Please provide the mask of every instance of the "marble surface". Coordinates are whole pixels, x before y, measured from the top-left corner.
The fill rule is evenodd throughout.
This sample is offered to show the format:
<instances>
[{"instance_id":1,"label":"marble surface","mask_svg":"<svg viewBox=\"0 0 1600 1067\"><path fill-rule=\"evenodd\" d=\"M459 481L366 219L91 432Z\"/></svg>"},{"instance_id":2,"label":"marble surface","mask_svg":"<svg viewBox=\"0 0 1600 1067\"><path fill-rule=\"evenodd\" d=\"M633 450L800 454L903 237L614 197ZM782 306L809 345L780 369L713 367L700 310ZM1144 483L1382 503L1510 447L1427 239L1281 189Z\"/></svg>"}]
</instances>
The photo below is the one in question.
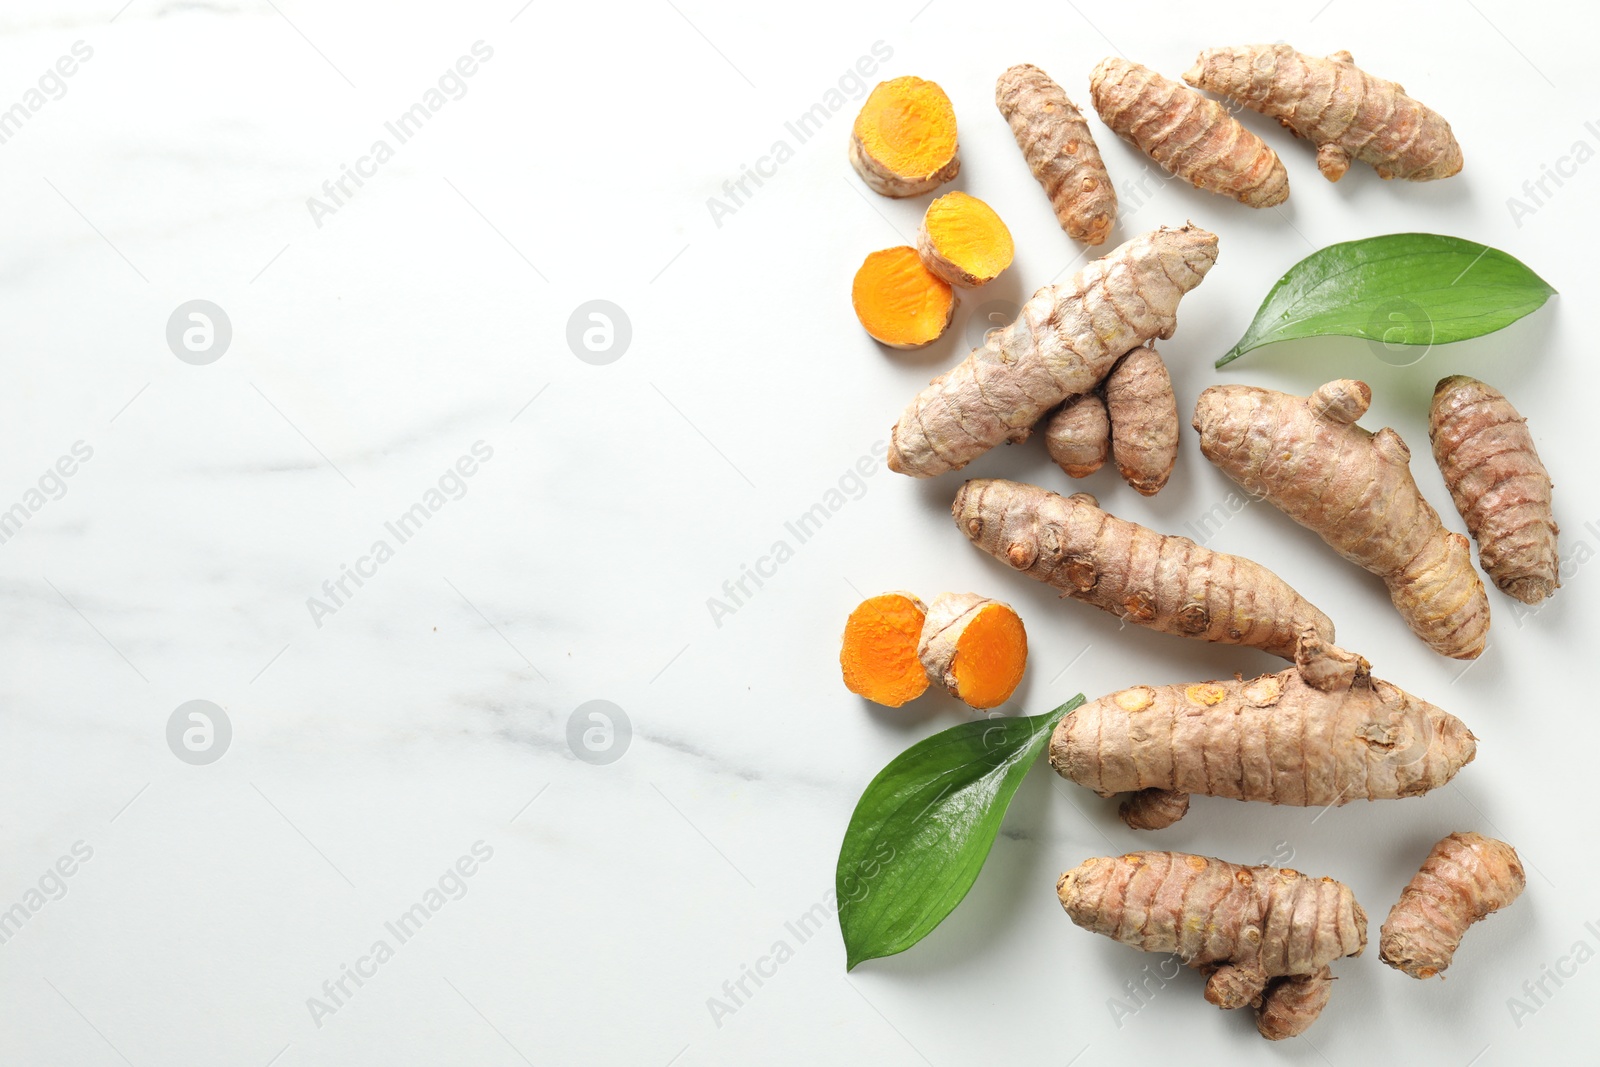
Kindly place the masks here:
<instances>
[{"instance_id":1,"label":"marble surface","mask_svg":"<svg viewBox=\"0 0 1600 1067\"><path fill-rule=\"evenodd\" d=\"M0 779L3 844L0 1061L21 1064L300 1064L1123 1063L1184 1053L1236 1063L1511 1063L1582 1058L1600 978L1600 924L1587 826L1599 730L1585 682L1600 604L1600 514L1591 464L1596 149L1587 7L1477 3L1442 14L1355 0L1208 8L1202 33L1189 7L917 3L769 7L690 1L600 5L12 0L0 14L0 110L22 104L0 148L8 230L0 260L8 374L0 455L1 580L8 604ZM972 588L1017 604L1034 639L1030 674L1007 712L1041 711L1075 692L1276 669L1264 656L1134 632L1002 570L966 545L944 515L955 481L910 482L869 461L910 394L1028 292L1082 259L1051 217L990 101L996 71L1037 61L1082 99L1086 71L1112 49L1177 74L1200 46L1277 38L1320 53L1343 48L1449 114L1466 148L1467 174L1436 186L1385 185L1359 166L1336 187L1316 175L1309 150L1275 134L1295 191L1284 211L1256 212L1159 180L1126 145L1101 138L1123 200L1122 234L1190 219L1221 234L1221 258L1165 348L1185 408L1214 379L1306 390L1328 377L1359 374L1375 386L1371 425L1393 424L1412 444L1419 483L1459 530L1426 449L1425 401L1441 373L1474 372L1506 388L1530 418L1557 484L1566 587L1533 616L1496 594L1490 651L1471 667L1436 657L1411 638L1374 582L1269 508L1225 506L1231 486L1186 437L1173 484L1147 502L1103 472L1088 487L1125 516L1183 533L1224 507L1208 542L1272 566L1326 610L1383 676L1458 713L1481 736L1480 757L1447 789L1416 801L1315 812L1200 800L1177 828L1136 837L1104 802L1038 768L1023 785L977 887L950 919L913 951L846 972L830 896L838 841L861 788L894 753L965 715L932 695L897 713L862 705L838 683L835 636L859 592ZM1310 1038L1274 1047L1201 1001L1199 981L1070 925L1051 892L1057 874L1088 856L1159 844L1341 877L1378 921L1433 839L1472 828L1514 841L1531 869L1526 900L1472 933L1448 984L1410 982L1368 956L1341 964L1335 998ZM1017 265L989 289L965 296L949 337L921 357L887 354L860 334L845 294L861 256L912 235L922 205L866 194L843 159L860 61L880 77L916 72L945 84L962 118L963 188L993 202L1018 235ZM1212 370L1275 277L1315 246L1396 229L1463 234L1519 255L1566 294L1508 331L1394 366L1357 341L1288 345ZM984 456L971 471L1065 484L1034 444ZM786 526L821 503L828 521L802 542ZM790 125L820 103L808 136Z\"/></svg>"}]
</instances>

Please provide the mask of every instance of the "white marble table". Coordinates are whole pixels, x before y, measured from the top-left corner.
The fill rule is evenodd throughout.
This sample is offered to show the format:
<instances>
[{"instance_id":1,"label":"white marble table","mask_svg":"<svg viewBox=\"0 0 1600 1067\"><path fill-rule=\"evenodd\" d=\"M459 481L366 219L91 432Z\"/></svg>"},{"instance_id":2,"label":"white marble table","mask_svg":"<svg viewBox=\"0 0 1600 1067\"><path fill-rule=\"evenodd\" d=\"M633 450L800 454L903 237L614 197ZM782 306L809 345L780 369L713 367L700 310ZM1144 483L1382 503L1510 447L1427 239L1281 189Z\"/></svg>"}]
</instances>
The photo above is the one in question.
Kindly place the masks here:
<instances>
[{"instance_id":1,"label":"white marble table","mask_svg":"<svg viewBox=\"0 0 1600 1067\"><path fill-rule=\"evenodd\" d=\"M131 0L12 0L0 14L0 183L6 197L0 575L8 605L3 701L0 1061L31 1064L1126 1063L1184 1053L1234 1063L1516 1063L1586 1056L1600 969L1572 953L1600 949L1590 832L1598 722L1582 678L1594 658L1600 506L1592 476L1595 123L1589 9L1565 3L1540 16L1485 0L1442 15L1355 0L1209 10L1201 28L1191 6L901 3L767 7L682 0L624 6ZM1016 603L1034 638L1031 672L1010 711L1041 711L1077 691L1276 669L1266 657L1134 632L1007 573L966 545L944 514L956 481L854 475L916 386L958 357L984 319L1070 266L1080 250L1059 232L990 102L994 73L1024 59L1047 67L1081 98L1088 69L1112 48L1175 74L1202 45L1279 39L1322 52L1344 47L1449 114L1466 147L1467 174L1440 186L1396 187L1358 168L1337 187L1315 175L1310 152L1275 135L1294 184L1289 208L1259 213L1156 179L1122 143L1102 140L1124 199L1123 234L1188 218L1221 234L1221 258L1166 349L1184 406L1219 377L1305 391L1329 376L1364 376L1378 395L1368 425L1393 424L1414 446L1418 481L1459 529L1425 449L1425 400L1442 372L1474 372L1504 387L1531 418L1557 484L1567 584L1545 610L1523 618L1498 594L1491 649L1471 668L1432 655L1407 633L1377 584L1270 509L1245 507L1206 537L1276 568L1331 614L1380 674L1455 711L1481 735L1480 757L1450 788L1416 801L1315 812L1202 801L1178 828L1136 838L1105 803L1039 769L1026 781L979 883L957 913L912 952L846 972L830 894L839 839L861 788L895 752L965 714L935 696L897 713L863 706L839 685L835 639L859 589L978 590ZM1431 841L1455 828L1509 838L1531 867L1526 901L1472 933L1449 983L1414 984L1367 957L1340 965L1336 997L1309 1039L1274 1048L1202 1002L1194 976L1150 980L1151 959L1073 928L1051 893L1056 874L1090 855L1160 844L1346 879L1378 921ZM865 194L843 158L862 57L879 77L918 72L947 86L962 121L963 187L997 205L1019 238L1015 268L962 305L952 335L921 359L891 356L863 337L847 306L848 277L866 251L906 240L923 205ZM1520 255L1567 294L1504 333L1388 366L1357 341L1286 346L1213 371L1272 280L1314 246L1412 228L1471 236ZM1171 487L1146 502L1104 472L1089 487L1128 518L1186 532L1231 490L1186 433ZM1037 447L985 456L971 470L1064 485ZM591 301L608 301L613 335L584 337ZM821 503L829 518L802 542L786 525ZM825 116L803 140L790 124L819 103Z\"/></svg>"}]
</instances>

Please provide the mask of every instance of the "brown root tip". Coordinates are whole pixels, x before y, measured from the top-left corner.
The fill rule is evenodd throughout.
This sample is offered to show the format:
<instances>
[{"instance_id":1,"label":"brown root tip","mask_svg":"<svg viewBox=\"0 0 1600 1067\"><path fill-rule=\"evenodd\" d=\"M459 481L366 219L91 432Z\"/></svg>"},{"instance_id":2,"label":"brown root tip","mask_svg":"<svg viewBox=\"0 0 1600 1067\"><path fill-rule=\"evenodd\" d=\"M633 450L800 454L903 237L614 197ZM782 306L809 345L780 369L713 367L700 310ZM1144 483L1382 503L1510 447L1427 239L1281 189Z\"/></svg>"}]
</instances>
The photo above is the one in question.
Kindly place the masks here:
<instances>
[{"instance_id":1,"label":"brown root tip","mask_svg":"<svg viewBox=\"0 0 1600 1067\"><path fill-rule=\"evenodd\" d=\"M899 423L891 431L891 441L886 460L888 468L893 472L903 474L907 473L900 453L897 446L893 442Z\"/></svg>"},{"instance_id":2,"label":"brown root tip","mask_svg":"<svg viewBox=\"0 0 1600 1067\"><path fill-rule=\"evenodd\" d=\"M1370 407L1371 397L1371 387L1363 381L1351 379L1342 379L1328 382L1317 388L1309 398L1309 402L1317 416L1339 424L1353 424L1365 414Z\"/></svg>"},{"instance_id":3,"label":"brown root tip","mask_svg":"<svg viewBox=\"0 0 1600 1067\"><path fill-rule=\"evenodd\" d=\"M1559 584L1541 576L1523 576L1506 581L1498 585L1504 593L1523 603L1530 605L1537 605L1554 593Z\"/></svg>"},{"instance_id":4,"label":"brown root tip","mask_svg":"<svg viewBox=\"0 0 1600 1067\"><path fill-rule=\"evenodd\" d=\"M1140 495L1147 497L1156 495L1167 484L1167 479L1164 475L1158 480L1136 480L1129 483Z\"/></svg>"},{"instance_id":5,"label":"brown root tip","mask_svg":"<svg viewBox=\"0 0 1600 1067\"><path fill-rule=\"evenodd\" d=\"M1153 830L1168 827L1182 819L1189 809L1190 799L1187 793L1156 788L1149 788L1130 795L1119 807L1119 815L1132 830Z\"/></svg>"}]
</instances>

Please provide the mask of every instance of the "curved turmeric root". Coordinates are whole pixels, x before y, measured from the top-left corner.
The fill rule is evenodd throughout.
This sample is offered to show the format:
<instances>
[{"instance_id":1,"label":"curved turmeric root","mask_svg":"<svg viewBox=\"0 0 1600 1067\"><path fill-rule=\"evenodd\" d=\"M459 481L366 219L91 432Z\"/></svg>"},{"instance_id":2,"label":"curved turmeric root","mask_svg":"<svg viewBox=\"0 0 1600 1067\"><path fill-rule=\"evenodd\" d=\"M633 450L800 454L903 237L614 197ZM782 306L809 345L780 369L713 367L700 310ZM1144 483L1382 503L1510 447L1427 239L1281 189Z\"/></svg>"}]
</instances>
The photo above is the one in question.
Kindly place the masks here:
<instances>
[{"instance_id":1,"label":"curved turmeric root","mask_svg":"<svg viewBox=\"0 0 1600 1067\"><path fill-rule=\"evenodd\" d=\"M1176 463L1180 426L1175 396L1169 372L1152 344L1135 349L1122 358L1107 376L1104 384L1106 408L1109 416L1112 453L1123 479L1143 496L1153 496L1165 485Z\"/></svg>"},{"instance_id":2,"label":"curved turmeric root","mask_svg":"<svg viewBox=\"0 0 1600 1067\"><path fill-rule=\"evenodd\" d=\"M1256 209L1282 204L1289 195L1288 173L1274 151L1216 102L1143 66L1118 58L1106 58L1091 74L1092 102L1104 122L1120 136L1134 144L1162 168L1200 189L1225 195Z\"/></svg>"},{"instance_id":3,"label":"curved turmeric root","mask_svg":"<svg viewBox=\"0 0 1600 1067\"><path fill-rule=\"evenodd\" d=\"M972 289L993 280L1011 264L1014 253L1014 243L1009 230L996 212L986 203L958 190L937 198L928 207L919 231L917 249L924 265L933 273L952 285Z\"/></svg>"},{"instance_id":4,"label":"curved turmeric root","mask_svg":"<svg viewBox=\"0 0 1600 1067\"><path fill-rule=\"evenodd\" d=\"M1045 412L1069 396L1090 392L1122 354L1154 337L1171 337L1180 298L1200 283L1217 258L1216 235L1194 226L1154 230L1121 246L1077 272L1068 282L1039 289L1009 326L995 332L963 362L938 377L913 400L893 428L887 462L892 471L927 478L958 469L996 445L1026 438Z\"/></svg>"},{"instance_id":5,"label":"curved turmeric root","mask_svg":"<svg viewBox=\"0 0 1600 1067\"><path fill-rule=\"evenodd\" d=\"M908 75L880 83L869 95L855 121L849 146L849 161L868 187L883 195L900 198L923 194L954 178L960 172L955 114L947 95L936 83Z\"/></svg>"},{"instance_id":6,"label":"curved turmeric root","mask_svg":"<svg viewBox=\"0 0 1600 1067\"><path fill-rule=\"evenodd\" d=\"M1473 569L1467 539L1444 528L1437 512L1422 495L1410 473L1410 451L1396 432L1386 427L1374 435L1354 424L1370 405L1371 389L1361 381L1341 380L1325 383L1307 398L1246 386L1211 386L1200 395L1193 420L1204 455L1253 495L1263 497L1301 524L1319 534L1338 553L1384 580L1394 605L1413 631L1438 652L1456 658L1473 659L1484 650L1489 626L1489 606L1483 586Z\"/></svg>"},{"instance_id":7,"label":"curved turmeric root","mask_svg":"<svg viewBox=\"0 0 1600 1067\"><path fill-rule=\"evenodd\" d=\"M1209 550L1184 537L1165 535L1106 513L1086 493L1065 497L1034 486L996 478L966 482L953 501L952 514L959 528L983 551L1072 598L1159 632L1230 644L1248 645L1293 660L1301 632L1307 628L1331 642L1335 630L1330 620L1271 571L1249 560Z\"/></svg>"},{"instance_id":8,"label":"curved turmeric root","mask_svg":"<svg viewBox=\"0 0 1600 1067\"><path fill-rule=\"evenodd\" d=\"M1049 744L1049 761L1057 773L1104 796L1133 793L1120 814L1133 829L1161 828L1178 820L1187 809L1187 793L1287 805L1325 807L1361 800L1395 799L1418 795L1446 784L1475 754L1475 738L1459 719L1372 676L1367 661L1308 634L1301 641L1296 667L1254 679L1134 687L1080 706L1059 722Z\"/></svg>"},{"instance_id":9,"label":"curved turmeric root","mask_svg":"<svg viewBox=\"0 0 1600 1067\"><path fill-rule=\"evenodd\" d=\"M898 349L915 349L924 347L940 337L951 321L956 303L954 292L948 282L929 271L914 248L900 246L869 254L855 275L852 287L852 303L858 318L869 336L880 343Z\"/></svg>"},{"instance_id":10,"label":"curved turmeric root","mask_svg":"<svg viewBox=\"0 0 1600 1067\"><path fill-rule=\"evenodd\" d=\"M1479 546L1479 563L1502 591L1526 604L1538 604L1559 587L1558 528L1552 517L1551 482L1523 418L1499 391L1469 376L1455 375L1438 382L1430 409L1430 435L1434 455L1456 507Z\"/></svg>"},{"instance_id":11,"label":"curved turmeric root","mask_svg":"<svg viewBox=\"0 0 1600 1067\"><path fill-rule=\"evenodd\" d=\"M1109 450L1111 429L1105 402L1097 393L1092 392L1070 398L1045 419L1045 437L1047 449L1052 459L1071 478L1085 478L1103 466Z\"/></svg>"},{"instance_id":12,"label":"curved turmeric root","mask_svg":"<svg viewBox=\"0 0 1600 1067\"><path fill-rule=\"evenodd\" d=\"M1525 873L1514 849L1508 844L1471 832L1450 834L1435 845L1388 915L1381 931L1380 959L1416 979L1428 979L1447 969L1469 926L1514 902L1525 888Z\"/></svg>"},{"instance_id":13,"label":"curved turmeric root","mask_svg":"<svg viewBox=\"0 0 1600 1067\"><path fill-rule=\"evenodd\" d=\"M1317 167L1329 181L1339 181L1353 159L1372 165L1381 177L1421 181L1451 177L1463 168L1463 155L1448 123L1436 112L1410 97L1399 84L1370 75L1355 66L1350 52L1341 50L1323 59L1301 53L1285 43L1204 50L1183 79L1191 85L1223 95L1273 119L1317 146Z\"/></svg>"},{"instance_id":14,"label":"curved turmeric root","mask_svg":"<svg viewBox=\"0 0 1600 1067\"><path fill-rule=\"evenodd\" d=\"M973 594L945 594L936 598L925 620L917 652L928 679L942 683L950 694L975 709L995 708L1008 700L1023 677L1027 655L1027 638L1022 622L1012 608L1000 602Z\"/></svg>"},{"instance_id":15,"label":"curved turmeric root","mask_svg":"<svg viewBox=\"0 0 1600 1067\"><path fill-rule=\"evenodd\" d=\"M1116 219L1117 197L1086 120L1058 84L1032 64L1019 64L1002 73L996 83L995 103L1008 123L1033 175L1047 193L1060 226L1071 236L1090 245L1100 245L1107 239Z\"/></svg>"},{"instance_id":16,"label":"curved turmeric root","mask_svg":"<svg viewBox=\"0 0 1600 1067\"><path fill-rule=\"evenodd\" d=\"M1225 1010L1256 1007L1259 1032L1271 1039L1293 1036L1308 1027L1327 1000L1333 959L1361 954L1366 944L1367 917L1348 887L1330 878L1313 878L1287 868L1247 867L1208 857L1178 852L1147 851L1087 860L1058 880L1058 898L1071 920L1081 927L1145 951L1173 953L1185 964L1206 974L1205 1000Z\"/></svg>"},{"instance_id":17,"label":"curved turmeric root","mask_svg":"<svg viewBox=\"0 0 1600 1067\"><path fill-rule=\"evenodd\" d=\"M920 696L928 688L929 680L918 657L918 644L924 625L927 610L923 602L909 593L891 592L868 598L853 611L847 620L840 655L844 682L850 691L881 705L898 707Z\"/></svg>"},{"instance_id":18,"label":"curved turmeric root","mask_svg":"<svg viewBox=\"0 0 1600 1067\"><path fill-rule=\"evenodd\" d=\"M1325 965L1314 974L1286 976L1269 982L1257 1012L1257 1029L1260 1034L1270 1040L1280 1040L1299 1035L1310 1027L1330 999L1333 978L1329 967Z\"/></svg>"}]
</instances>

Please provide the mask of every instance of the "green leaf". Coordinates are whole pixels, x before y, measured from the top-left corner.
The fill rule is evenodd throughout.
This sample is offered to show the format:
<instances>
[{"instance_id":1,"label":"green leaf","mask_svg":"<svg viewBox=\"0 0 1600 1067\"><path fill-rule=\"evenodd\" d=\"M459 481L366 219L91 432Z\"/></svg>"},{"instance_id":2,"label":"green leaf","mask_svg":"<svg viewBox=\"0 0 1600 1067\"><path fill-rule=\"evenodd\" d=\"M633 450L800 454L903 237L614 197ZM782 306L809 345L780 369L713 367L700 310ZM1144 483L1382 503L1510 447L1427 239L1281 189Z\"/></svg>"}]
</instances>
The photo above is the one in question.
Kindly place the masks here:
<instances>
[{"instance_id":1,"label":"green leaf","mask_svg":"<svg viewBox=\"0 0 1600 1067\"><path fill-rule=\"evenodd\" d=\"M1556 290L1517 259L1501 251L1457 237L1403 232L1329 246L1300 261L1273 286L1243 337L1215 365L1220 368L1250 350L1279 341L1329 335L1360 337L1382 345L1433 345L1477 337L1502 328L1540 307Z\"/></svg>"},{"instance_id":2,"label":"green leaf","mask_svg":"<svg viewBox=\"0 0 1600 1067\"><path fill-rule=\"evenodd\" d=\"M847 952L847 971L862 961L903 952L933 930L966 896L987 857L1011 799L1061 717L1084 702L1081 694L1051 712L1031 717L987 719L958 725L917 743L892 761L868 786L855 809L841 847L836 876L840 924Z\"/></svg>"}]
</instances>

